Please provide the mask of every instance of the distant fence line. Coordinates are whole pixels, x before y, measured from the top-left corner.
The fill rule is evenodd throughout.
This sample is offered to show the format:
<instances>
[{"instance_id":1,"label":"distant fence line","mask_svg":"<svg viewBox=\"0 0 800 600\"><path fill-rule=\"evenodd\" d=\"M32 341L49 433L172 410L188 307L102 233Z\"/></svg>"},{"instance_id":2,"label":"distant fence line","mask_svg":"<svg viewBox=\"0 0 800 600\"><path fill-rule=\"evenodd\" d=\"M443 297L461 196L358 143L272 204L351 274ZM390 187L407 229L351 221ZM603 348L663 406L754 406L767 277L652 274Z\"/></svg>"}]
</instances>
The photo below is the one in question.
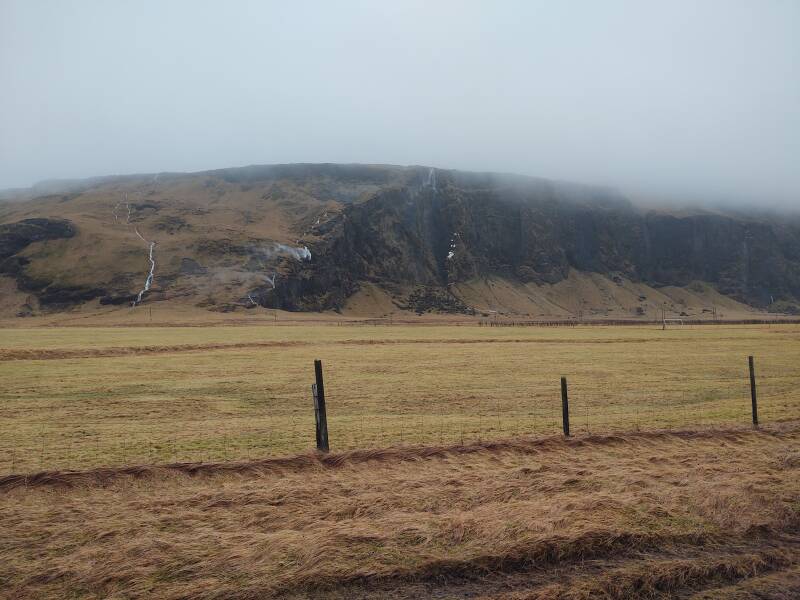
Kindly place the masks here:
<instances>
[{"instance_id":1,"label":"distant fence line","mask_svg":"<svg viewBox=\"0 0 800 600\"><path fill-rule=\"evenodd\" d=\"M648 320L638 319L583 319L578 317L562 319L543 319L516 320L498 316L497 318L483 317L477 320L447 321L447 325L464 326L476 325L483 327L565 327L588 326L642 326L655 325L660 326L664 323L663 319ZM793 325L800 324L800 317L792 317L765 319L695 319L680 317L673 319L667 318L668 325L675 326L674 321L682 321L682 325ZM411 322L406 318L393 319L388 317L347 321L337 321L337 325L389 326L394 325L406 325ZM442 321L412 321L416 325L441 325Z\"/></svg>"},{"instance_id":2,"label":"distant fence line","mask_svg":"<svg viewBox=\"0 0 800 600\"><path fill-rule=\"evenodd\" d=\"M605 320L596 319L592 320L567 319L563 320L549 320L543 321L539 320L521 321L495 320L479 320L479 326L500 327L548 327L601 326L605 325L610 326L663 325L665 320L635 320L631 319ZM681 318L672 319L666 318L667 324L674 327L677 320L682 322L676 326L698 325L761 325L784 324L800 324L800 319L750 319L728 320L710 320Z\"/></svg>"}]
</instances>

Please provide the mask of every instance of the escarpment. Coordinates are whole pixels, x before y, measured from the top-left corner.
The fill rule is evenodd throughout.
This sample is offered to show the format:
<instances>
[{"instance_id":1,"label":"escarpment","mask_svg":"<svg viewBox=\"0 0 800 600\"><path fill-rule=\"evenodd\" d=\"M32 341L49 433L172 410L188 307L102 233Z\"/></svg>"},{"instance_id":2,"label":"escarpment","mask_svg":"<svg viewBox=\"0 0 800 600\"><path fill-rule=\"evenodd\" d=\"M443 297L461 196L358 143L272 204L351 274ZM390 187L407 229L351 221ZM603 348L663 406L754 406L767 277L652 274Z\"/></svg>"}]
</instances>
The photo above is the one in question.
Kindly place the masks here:
<instances>
[{"instance_id":1,"label":"escarpment","mask_svg":"<svg viewBox=\"0 0 800 600\"><path fill-rule=\"evenodd\" d=\"M214 310L241 310L265 307L296 311L345 310L359 294L383 294L394 309L421 312L501 312L564 316L590 314L653 315L667 304L674 313L715 312L720 294L745 309L800 312L800 220L796 215L761 215L719 210L654 210L636 206L618 191L520 176L379 165L301 165L247 167L189 174L101 178L70 184L66 193L0 204L0 271L26 293L35 296L42 310L59 310L95 300L102 306L129 305L152 273L151 285L141 295L141 303L174 300ZM151 243L155 243L156 272L151 272ZM695 297L687 299L674 289L696 290Z\"/></svg>"}]
</instances>

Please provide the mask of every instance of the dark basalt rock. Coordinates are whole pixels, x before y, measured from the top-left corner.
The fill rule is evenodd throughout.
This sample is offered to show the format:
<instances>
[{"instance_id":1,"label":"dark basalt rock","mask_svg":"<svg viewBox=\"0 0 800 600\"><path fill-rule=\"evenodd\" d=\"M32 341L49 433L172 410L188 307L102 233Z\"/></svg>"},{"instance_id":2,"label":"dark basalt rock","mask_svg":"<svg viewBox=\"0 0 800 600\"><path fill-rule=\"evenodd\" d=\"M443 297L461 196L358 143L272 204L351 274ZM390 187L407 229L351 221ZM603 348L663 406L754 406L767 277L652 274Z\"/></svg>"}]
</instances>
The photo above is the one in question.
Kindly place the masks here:
<instances>
[{"instance_id":1,"label":"dark basalt rock","mask_svg":"<svg viewBox=\"0 0 800 600\"><path fill-rule=\"evenodd\" d=\"M0 272L14 277L20 290L35 294L41 306L48 308L64 308L102 296L108 292L100 288L85 286L63 286L51 281L32 278L25 270L30 261L27 257L16 255L34 242L74 237L76 231L72 223L66 220L39 218L23 220L15 223L0 225Z\"/></svg>"},{"instance_id":2,"label":"dark basalt rock","mask_svg":"<svg viewBox=\"0 0 800 600\"><path fill-rule=\"evenodd\" d=\"M64 308L100 297L106 295L107 291L101 288L94 288L82 286L59 286L55 284L50 284L37 294L40 304L49 308Z\"/></svg>"},{"instance_id":3,"label":"dark basalt rock","mask_svg":"<svg viewBox=\"0 0 800 600\"><path fill-rule=\"evenodd\" d=\"M12 256L0 261L0 273L12 276L18 278L22 276L24 277L24 272L25 266L31 261L27 257L21 256Z\"/></svg>"},{"instance_id":4,"label":"dark basalt rock","mask_svg":"<svg viewBox=\"0 0 800 600\"><path fill-rule=\"evenodd\" d=\"M418 314L430 312L457 314L459 313L466 314L471 312L469 308L458 298L445 289L434 287L421 287L413 291L407 298L407 304L402 308L412 310Z\"/></svg>"},{"instance_id":5,"label":"dark basalt rock","mask_svg":"<svg viewBox=\"0 0 800 600\"><path fill-rule=\"evenodd\" d=\"M125 305L132 304L135 299L136 299L136 295L129 294L117 295L112 294L101 297L99 301L101 305Z\"/></svg>"},{"instance_id":6,"label":"dark basalt rock","mask_svg":"<svg viewBox=\"0 0 800 600\"><path fill-rule=\"evenodd\" d=\"M486 178L437 171L437 187L414 184L386 188L366 201L349 205L327 223L324 238L311 247L312 261L287 263L275 289L263 293L263 305L290 310L339 309L364 280L390 285L416 285L441 291L441 298L448 298L447 285L493 274L524 282L553 283L566 279L571 268L604 274L619 282L626 278L656 286L685 286L696 280L710 282L721 292L751 305L763 307L782 299L795 303L800 296L800 223L718 214L671 215L655 212L641 213L622 197L609 191L530 180ZM434 296L427 292L411 303L426 310L438 302L423 300Z\"/></svg>"},{"instance_id":7,"label":"dark basalt rock","mask_svg":"<svg viewBox=\"0 0 800 600\"><path fill-rule=\"evenodd\" d=\"M39 241L73 237L77 231L70 221L44 218L32 218L13 223L0 225L0 260L10 257L25 249L30 244Z\"/></svg>"}]
</instances>

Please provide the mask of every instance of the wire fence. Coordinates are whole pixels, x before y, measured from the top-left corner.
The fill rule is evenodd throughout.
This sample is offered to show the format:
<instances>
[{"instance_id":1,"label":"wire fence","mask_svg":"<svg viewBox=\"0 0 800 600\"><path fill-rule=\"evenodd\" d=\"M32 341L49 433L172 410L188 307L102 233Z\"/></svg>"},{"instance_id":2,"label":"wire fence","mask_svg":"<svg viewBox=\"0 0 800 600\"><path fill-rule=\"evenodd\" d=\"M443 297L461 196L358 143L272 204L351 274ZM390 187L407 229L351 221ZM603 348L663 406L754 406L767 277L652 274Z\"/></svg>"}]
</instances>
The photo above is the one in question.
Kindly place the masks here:
<instances>
[{"instance_id":1,"label":"wire fence","mask_svg":"<svg viewBox=\"0 0 800 600\"><path fill-rule=\"evenodd\" d=\"M315 422L309 381L297 384L309 390L271 409L268 414L215 414L174 419L150 418L138 413L127 418L26 420L0 421L0 474L158 463L238 461L304 452L315 448ZM482 383L425 400L406 401L401 386L392 395L384 391L378 396L367 387L343 390L335 387L335 373L326 375L328 427L331 451L405 444L446 445L523 436L548 436L562 433L562 400L558 378L527 381L520 376L501 381L487 378ZM602 368L572 376L568 372L570 432L573 436L633 431L702 429L747 426L751 421L751 391L747 365L706 376L678 371L632 376L604 372ZM800 419L800 374L796 370L757 365L758 419L765 425Z\"/></svg>"}]
</instances>

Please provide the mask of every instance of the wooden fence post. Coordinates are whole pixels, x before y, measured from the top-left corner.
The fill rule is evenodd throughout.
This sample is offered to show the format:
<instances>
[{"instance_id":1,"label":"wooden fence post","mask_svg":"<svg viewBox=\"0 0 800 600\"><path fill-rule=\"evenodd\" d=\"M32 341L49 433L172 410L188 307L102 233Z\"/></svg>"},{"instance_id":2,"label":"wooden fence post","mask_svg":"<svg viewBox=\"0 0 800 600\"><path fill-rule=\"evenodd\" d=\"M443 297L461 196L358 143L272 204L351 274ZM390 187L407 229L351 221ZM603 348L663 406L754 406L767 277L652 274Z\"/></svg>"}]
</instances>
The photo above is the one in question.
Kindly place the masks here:
<instances>
[{"instance_id":1,"label":"wooden fence post","mask_svg":"<svg viewBox=\"0 0 800 600\"><path fill-rule=\"evenodd\" d=\"M758 422L757 396L754 366L754 360L753 356L748 356L750 384L751 395L752 411L752 420L754 428L758 428L759 423Z\"/></svg>"},{"instance_id":2,"label":"wooden fence post","mask_svg":"<svg viewBox=\"0 0 800 600\"><path fill-rule=\"evenodd\" d=\"M316 432L316 445L318 450L322 452L329 452L329 447L326 408L323 376L321 359L314 361L316 383L312 385L312 392L314 401Z\"/></svg>"},{"instance_id":3,"label":"wooden fence post","mask_svg":"<svg viewBox=\"0 0 800 600\"><path fill-rule=\"evenodd\" d=\"M321 444L320 433L319 405L318 400L317 386L314 382L311 386L311 390L312 394L314 410L315 426L315 444L317 449L319 449Z\"/></svg>"},{"instance_id":4,"label":"wooden fence post","mask_svg":"<svg viewBox=\"0 0 800 600\"><path fill-rule=\"evenodd\" d=\"M568 394L566 377L561 377L561 388L562 410L562 418L563 432L565 437L570 437L569 416L569 411Z\"/></svg>"}]
</instances>

